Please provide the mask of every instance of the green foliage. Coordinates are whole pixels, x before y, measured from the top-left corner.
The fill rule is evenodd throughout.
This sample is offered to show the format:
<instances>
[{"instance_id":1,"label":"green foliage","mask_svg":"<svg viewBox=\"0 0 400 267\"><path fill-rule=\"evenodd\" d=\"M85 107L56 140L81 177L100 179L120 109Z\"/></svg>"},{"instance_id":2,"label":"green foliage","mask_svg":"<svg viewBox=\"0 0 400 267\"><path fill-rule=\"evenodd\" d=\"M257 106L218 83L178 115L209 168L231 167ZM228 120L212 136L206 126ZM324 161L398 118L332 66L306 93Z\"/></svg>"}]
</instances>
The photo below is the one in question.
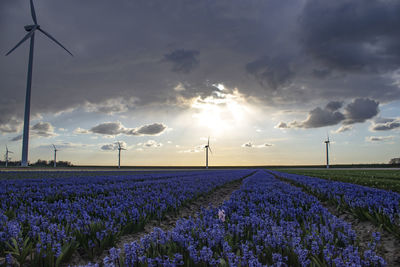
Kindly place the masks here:
<instances>
[{"instance_id":1,"label":"green foliage","mask_svg":"<svg viewBox=\"0 0 400 267\"><path fill-rule=\"evenodd\" d=\"M313 170L309 169L305 170L291 169L281 169L278 171L295 174L316 177L331 180L350 183L392 191L400 193L400 172L397 170L337 170L333 169L319 170Z\"/></svg>"}]
</instances>

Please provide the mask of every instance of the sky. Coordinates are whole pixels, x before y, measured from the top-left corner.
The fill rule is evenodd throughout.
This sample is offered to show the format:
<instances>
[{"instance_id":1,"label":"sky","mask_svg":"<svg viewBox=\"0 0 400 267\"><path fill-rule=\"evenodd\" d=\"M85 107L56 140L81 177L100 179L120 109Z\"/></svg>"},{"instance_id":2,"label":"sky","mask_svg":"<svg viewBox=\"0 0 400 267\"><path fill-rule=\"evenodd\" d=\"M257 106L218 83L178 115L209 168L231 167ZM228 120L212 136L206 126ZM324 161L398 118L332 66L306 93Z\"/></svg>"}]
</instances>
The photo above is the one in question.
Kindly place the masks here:
<instances>
[{"instance_id":1,"label":"sky","mask_svg":"<svg viewBox=\"0 0 400 267\"><path fill-rule=\"evenodd\" d=\"M57 158L78 165L117 165L117 141L123 145L121 164L135 166L157 165L170 166L205 164L205 145L210 137L210 165L282 165L325 164L325 141L328 134L331 142L330 156L332 164L371 163L387 163L391 158L399 157L400 99L400 2L396 0L178 0L171 1L158 0L34 0L38 24L72 52L73 57L40 32L36 32L34 57L29 148L29 161L51 160L53 156L52 143L58 148ZM28 40L9 55L5 56L25 35L24 25L33 24L28 0L0 0L0 151L3 156L8 145L12 160L20 160L29 45Z\"/></svg>"}]
</instances>

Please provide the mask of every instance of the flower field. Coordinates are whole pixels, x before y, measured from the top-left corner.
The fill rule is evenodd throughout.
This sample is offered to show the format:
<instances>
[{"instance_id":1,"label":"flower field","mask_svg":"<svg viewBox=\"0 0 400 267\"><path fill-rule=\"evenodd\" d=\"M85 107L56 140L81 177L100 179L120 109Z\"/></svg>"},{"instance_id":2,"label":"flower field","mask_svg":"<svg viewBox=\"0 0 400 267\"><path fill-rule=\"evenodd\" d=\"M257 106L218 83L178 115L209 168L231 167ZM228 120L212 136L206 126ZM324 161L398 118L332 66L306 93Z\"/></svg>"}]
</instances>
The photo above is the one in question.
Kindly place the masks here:
<instances>
[{"instance_id":1,"label":"flower field","mask_svg":"<svg viewBox=\"0 0 400 267\"><path fill-rule=\"evenodd\" d=\"M349 210L362 219L371 221L377 225L382 225L385 229L393 234L400 239L400 194L394 192L347 183L316 178L294 174L290 174L278 172L271 172L279 177L293 182L301 186L311 193L316 195L322 200L327 200L338 206Z\"/></svg>"},{"instance_id":2,"label":"flower field","mask_svg":"<svg viewBox=\"0 0 400 267\"><path fill-rule=\"evenodd\" d=\"M238 171L221 171L156 174L150 175L80 177L73 178L4 180L0 181L0 257L6 257L5 264L18 266L57 266L69 259L74 252L78 252L90 258L114 245L119 236L140 231L150 219L162 220L165 213L175 211L181 206L202 194L208 193L217 187L242 178L254 172L248 169Z\"/></svg>"},{"instance_id":3,"label":"flower field","mask_svg":"<svg viewBox=\"0 0 400 267\"><path fill-rule=\"evenodd\" d=\"M205 209L200 212L196 218L180 219L172 231L163 231L157 228L150 234L144 237L139 241L125 244L123 249L113 248L109 250L109 255L103 259L103 265L108 266L289 266L385 266L385 261L376 252L380 237L378 233L373 233L367 249L362 250L358 247L356 235L349 224L334 216L321 206L317 198L305 193L300 189L277 179L272 175L264 171L260 171L245 179L241 188L232 194L230 199L218 208Z\"/></svg>"},{"instance_id":4,"label":"flower field","mask_svg":"<svg viewBox=\"0 0 400 267\"><path fill-rule=\"evenodd\" d=\"M0 264L6 266L67 266L70 259L77 253L87 260L96 259L95 263L90 263L85 266L313 266L387 266L380 253L380 233L372 232L368 246L361 246L356 233L349 223L331 214L319 201L326 201L382 226L395 236L399 237L400 215L400 195L393 192L352 184L272 171L237 170L203 171L131 175L127 174L62 178L30 179L6 179L0 181L0 258L6 258ZM229 199L218 207L205 207L195 216L179 219L171 230L156 228L149 234L135 241L117 247L119 237L142 231L147 223L155 220L162 221L167 214L176 214L181 207L205 194L212 194L217 188L244 178L241 187L232 193ZM108 255L99 261L99 257L105 250Z\"/></svg>"}]
</instances>

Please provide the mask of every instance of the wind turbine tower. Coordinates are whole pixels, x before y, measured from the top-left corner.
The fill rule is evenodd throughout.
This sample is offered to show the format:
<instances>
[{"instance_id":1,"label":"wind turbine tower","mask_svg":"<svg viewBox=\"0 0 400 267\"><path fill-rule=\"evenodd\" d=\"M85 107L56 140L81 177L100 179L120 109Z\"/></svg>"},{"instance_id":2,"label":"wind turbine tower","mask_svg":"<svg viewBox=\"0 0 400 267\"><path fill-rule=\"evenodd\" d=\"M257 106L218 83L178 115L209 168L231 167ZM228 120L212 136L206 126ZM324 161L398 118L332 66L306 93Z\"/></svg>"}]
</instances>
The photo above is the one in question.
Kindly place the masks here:
<instances>
[{"instance_id":1,"label":"wind turbine tower","mask_svg":"<svg viewBox=\"0 0 400 267\"><path fill-rule=\"evenodd\" d=\"M67 50L64 46L48 33L42 29L38 23L34 7L33 0L30 0L30 6L32 19L34 24L24 26L25 30L28 32L19 43L6 54L6 56L10 54L18 47L27 40L30 39L30 44L29 57L27 79L26 93L25 104L24 123L23 134L22 157L21 162L21 166L24 167L28 166L28 151L29 131L30 113L31 91L32 78L33 62L34 46L35 36L36 29L41 32L50 39L66 51L72 56L73 56L71 52Z\"/></svg>"},{"instance_id":2,"label":"wind turbine tower","mask_svg":"<svg viewBox=\"0 0 400 267\"><path fill-rule=\"evenodd\" d=\"M9 153L14 153L11 151L9 151L7 145L6 147L5 162L5 167L8 167L8 161L10 160L9 155Z\"/></svg>"},{"instance_id":3,"label":"wind turbine tower","mask_svg":"<svg viewBox=\"0 0 400 267\"><path fill-rule=\"evenodd\" d=\"M329 134L327 137L327 140L324 142L326 146L326 167L328 170L329 166L329 149L330 145Z\"/></svg>"},{"instance_id":4,"label":"wind turbine tower","mask_svg":"<svg viewBox=\"0 0 400 267\"><path fill-rule=\"evenodd\" d=\"M56 147L53 143L54 153L54 168L56 168L56 163L57 155L57 151L60 151L58 150L57 149Z\"/></svg>"},{"instance_id":5,"label":"wind turbine tower","mask_svg":"<svg viewBox=\"0 0 400 267\"><path fill-rule=\"evenodd\" d=\"M118 146L118 168L120 168L121 153L121 150L127 150L124 148L122 148L120 142L117 142Z\"/></svg>"},{"instance_id":6,"label":"wind turbine tower","mask_svg":"<svg viewBox=\"0 0 400 267\"><path fill-rule=\"evenodd\" d=\"M208 152L209 150L212 154L211 146L210 148L209 139L211 138L208 138L207 146L206 144L205 147L204 146L206 153L206 169L208 169Z\"/></svg>"}]
</instances>

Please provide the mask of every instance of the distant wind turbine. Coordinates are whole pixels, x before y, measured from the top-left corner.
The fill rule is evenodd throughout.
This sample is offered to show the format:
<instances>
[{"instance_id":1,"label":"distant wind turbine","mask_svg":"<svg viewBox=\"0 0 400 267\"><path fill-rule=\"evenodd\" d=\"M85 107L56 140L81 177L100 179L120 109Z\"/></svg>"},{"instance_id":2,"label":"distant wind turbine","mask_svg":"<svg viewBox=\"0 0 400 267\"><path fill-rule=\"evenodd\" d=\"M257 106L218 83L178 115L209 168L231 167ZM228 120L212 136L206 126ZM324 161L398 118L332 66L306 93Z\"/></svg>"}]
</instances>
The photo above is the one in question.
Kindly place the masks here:
<instances>
[{"instance_id":1,"label":"distant wind turbine","mask_svg":"<svg viewBox=\"0 0 400 267\"><path fill-rule=\"evenodd\" d=\"M27 80L26 95L25 102L24 125L23 134L22 157L21 162L21 166L26 167L28 164L28 152L29 130L30 112L31 90L32 79L33 59L34 49L35 31L38 30L41 32L70 54L72 56L73 56L71 52L67 50L64 46L48 33L42 29L37 20L35 11L33 3L33 0L30 0L31 15L33 20L33 24L24 26L25 30L28 32L19 43L6 54L6 56L10 54L18 47L23 43L30 38L30 47Z\"/></svg>"},{"instance_id":2,"label":"distant wind turbine","mask_svg":"<svg viewBox=\"0 0 400 267\"><path fill-rule=\"evenodd\" d=\"M9 155L9 153L14 153L11 151L9 151L7 145L6 147L5 162L5 167L8 167L8 161L10 160Z\"/></svg>"},{"instance_id":3,"label":"distant wind turbine","mask_svg":"<svg viewBox=\"0 0 400 267\"><path fill-rule=\"evenodd\" d=\"M208 136L208 140L207 145L204 146L206 147L204 147L206 151L206 169L208 169L208 152L209 150L212 154L212 152L211 148L209 144L209 139L210 139Z\"/></svg>"},{"instance_id":4,"label":"distant wind turbine","mask_svg":"<svg viewBox=\"0 0 400 267\"><path fill-rule=\"evenodd\" d=\"M57 155L57 151L60 151L58 150L57 149L56 147L53 143L54 153L54 168L56 168L56 163Z\"/></svg>"},{"instance_id":5,"label":"distant wind turbine","mask_svg":"<svg viewBox=\"0 0 400 267\"><path fill-rule=\"evenodd\" d=\"M330 144L329 135L327 135L327 140L323 142L326 144L326 167L328 170L329 166L329 152Z\"/></svg>"},{"instance_id":6,"label":"distant wind turbine","mask_svg":"<svg viewBox=\"0 0 400 267\"><path fill-rule=\"evenodd\" d=\"M118 146L118 168L120 168L120 164L121 154L121 150L127 150L124 148L122 148L120 142L117 142Z\"/></svg>"}]
</instances>

